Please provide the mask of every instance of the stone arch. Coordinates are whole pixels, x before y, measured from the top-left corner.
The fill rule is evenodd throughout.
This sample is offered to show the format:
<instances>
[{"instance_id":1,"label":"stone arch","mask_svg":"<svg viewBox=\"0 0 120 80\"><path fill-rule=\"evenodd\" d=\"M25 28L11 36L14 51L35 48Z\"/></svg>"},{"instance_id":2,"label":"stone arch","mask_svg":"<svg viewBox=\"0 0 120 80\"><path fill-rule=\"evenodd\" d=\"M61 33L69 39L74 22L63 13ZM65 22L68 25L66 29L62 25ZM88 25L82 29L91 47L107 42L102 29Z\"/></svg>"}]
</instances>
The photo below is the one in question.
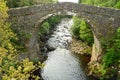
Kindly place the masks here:
<instances>
[{"instance_id":1,"label":"stone arch","mask_svg":"<svg viewBox=\"0 0 120 80\"><path fill-rule=\"evenodd\" d=\"M30 38L29 47L30 45L29 49L30 53L29 51L30 54L34 53L35 54L31 56L31 59L35 57L36 57L41 54L37 53L40 52L39 47L39 43L37 41L38 34L37 36L39 28L43 28L42 27L38 27L40 24L41 26L44 21L52 16L58 15L68 15L72 16L76 15L77 17L77 13L70 12L66 12L66 14L65 13L63 14L59 14L63 12L56 12L58 13L54 13L48 14L45 16L39 19L35 24L35 28L32 34L32 37ZM91 28L94 38L94 40L97 40L99 42L94 31L94 29L95 28L91 27L92 25L88 19L84 18L85 21L89 24L90 24L90 30ZM32 45L31 42L32 44L31 40L32 42L34 38L34 42ZM78 16L80 18L81 18L79 14ZM36 55L37 55L37 56L33 56ZM83 17L82 16L82 18L83 18ZM35 39L36 39L36 40L35 41ZM99 44L98 43L98 45L99 45ZM31 52L31 50L32 50L32 51ZM34 50L36 51L33 51ZM97 58L96 57L96 59L97 59Z\"/></svg>"},{"instance_id":2,"label":"stone arch","mask_svg":"<svg viewBox=\"0 0 120 80\"><path fill-rule=\"evenodd\" d=\"M47 15L52 13L53 14L58 14L65 15L69 12L77 13L75 14L82 18L83 18L88 22L91 24L91 28L94 34L94 43L92 55L91 62L91 64L97 64L99 57L100 55L101 57L101 52L102 50L100 42L101 39L108 40L112 37L114 36L114 34L119 26L120 26L120 10L107 8L98 7L81 4L71 3L68 2L64 3L59 3L43 4L31 6L30 7L26 6L26 7L10 9L9 13L10 15L10 21L12 21L14 25L17 29L19 32L22 31L26 33L31 33L32 35L29 41L28 49L29 53L28 55L30 55L30 59L35 58L35 57L39 58L39 53L38 55L39 49L37 41L37 37L36 33L38 29L36 25L41 23L43 18L43 21ZM14 24L14 20L16 21ZM37 22L39 23L36 23Z\"/></svg>"},{"instance_id":3,"label":"stone arch","mask_svg":"<svg viewBox=\"0 0 120 80\"><path fill-rule=\"evenodd\" d=\"M34 59L36 57L38 59L42 58L41 57L41 55L38 41L38 37L39 27L38 26L42 24L44 21L46 19L52 16L53 15L49 14L46 16L41 18L35 23L34 27L35 27L33 31L32 32L31 38L29 40L29 48L28 49L30 57L29 55L30 60L31 59ZM34 54L33 55L33 53L34 53Z\"/></svg>"}]
</instances>

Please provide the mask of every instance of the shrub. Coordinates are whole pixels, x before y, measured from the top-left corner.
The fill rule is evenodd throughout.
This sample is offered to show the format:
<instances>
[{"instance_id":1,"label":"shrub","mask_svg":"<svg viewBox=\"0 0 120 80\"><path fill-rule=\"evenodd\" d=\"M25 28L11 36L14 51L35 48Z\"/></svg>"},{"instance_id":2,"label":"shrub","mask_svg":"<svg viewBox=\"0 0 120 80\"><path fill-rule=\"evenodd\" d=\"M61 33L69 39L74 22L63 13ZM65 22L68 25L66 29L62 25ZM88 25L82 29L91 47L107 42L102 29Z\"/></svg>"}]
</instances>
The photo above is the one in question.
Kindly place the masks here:
<instances>
[{"instance_id":1,"label":"shrub","mask_svg":"<svg viewBox=\"0 0 120 80\"><path fill-rule=\"evenodd\" d=\"M46 34L49 34L50 30L54 28L56 24L58 24L61 20L63 18L67 16L53 16L49 18L43 22L40 29L39 30L39 36L41 37Z\"/></svg>"},{"instance_id":2,"label":"shrub","mask_svg":"<svg viewBox=\"0 0 120 80\"><path fill-rule=\"evenodd\" d=\"M107 7L120 8L120 1L118 0L82 0L81 3L92 5L97 6L102 6Z\"/></svg>"},{"instance_id":3,"label":"shrub","mask_svg":"<svg viewBox=\"0 0 120 80\"><path fill-rule=\"evenodd\" d=\"M57 0L6 0L7 2L7 6L10 8L20 7L25 6L29 6L35 4L46 3L57 2Z\"/></svg>"},{"instance_id":4,"label":"shrub","mask_svg":"<svg viewBox=\"0 0 120 80\"><path fill-rule=\"evenodd\" d=\"M80 35L80 39L83 39L81 40L85 41L89 44L93 44L93 35L91 30L88 24L83 20L82 19L80 26L80 32L79 30Z\"/></svg>"},{"instance_id":5,"label":"shrub","mask_svg":"<svg viewBox=\"0 0 120 80\"><path fill-rule=\"evenodd\" d=\"M32 71L38 69L36 68L40 68L39 66L41 66L40 62L36 63L38 64L35 64L31 61L28 60L30 59L25 59L21 61L19 61L16 59L17 53L17 51L15 47L16 46L15 44L13 45L14 42L13 39L16 40L17 40L17 38L16 34L13 33L10 27L10 23L6 22L7 17L8 19L8 15L7 13L8 9L5 2L3 1L5 0L0 0L0 79L5 80L27 80L31 75L30 71L31 73ZM36 76L33 78L38 80L38 77ZM38 65L36 66L34 65Z\"/></svg>"},{"instance_id":6,"label":"shrub","mask_svg":"<svg viewBox=\"0 0 120 80\"><path fill-rule=\"evenodd\" d=\"M120 58L119 57L118 55L120 54L115 53L115 51L112 47L111 49L107 49L107 50L103 58L103 65L106 67L114 66L112 65L118 62L116 61Z\"/></svg>"},{"instance_id":7,"label":"shrub","mask_svg":"<svg viewBox=\"0 0 120 80\"><path fill-rule=\"evenodd\" d=\"M82 19L75 17L73 17L73 23L74 23L72 27L71 28L71 32L72 36L76 38L81 39L81 40L87 42L90 46L93 42L93 35L89 25Z\"/></svg>"},{"instance_id":8,"label":"shrub","mask_svg":"<svg viewBox=\"0 0 120 80\"><path fill-rule=\"evenodd\" d=\"M109 49L106 49L106 52L104 57L103 58L103 62L106 67L112 66L116 64L117 64L120 59L120 28L118 28L117 31L116 35L112 41L110 42L114 44L107 45L109 46L107 48Z\"/></svg>"},{"instance_id":9,"label":"shrub","mask_svg":"<svg viewBox=\"0 0 120 80\"><path fill-rule=\"evenodd\" d=\"M78 17L73 17L73 26L71 28L71 32L72 36L78 39L80 38L79 33L80 29L81 19L77 18Z\"/></svg>"},{"instance_id":10,"label":"shrub","mask_svg":"<svg viewBox=\"0 0 120 80\"><path fill-rule=\"evenodd\" d=\"M114 7L117 8L119 8L120 10L120 1L116 3Z\"/></svg>"},{"instance_id":11,"label":"shrub","mask_svg":"<svg viewBox=\"0 0 120 80\"><path fill-rule=\"evenodd\" d=\"M44 22L41 27L39 31L39 35L41 36L42 34L49 33L49 31L50 27L48 22Z\"/></svg>"},{"instance_id":12,"label":"shrub","mask_svg":"<svg viewBox=\"0 0 120 80\"><path fill-rule=\"evenodd\" d=\"M116 36L113 38L114 39L106 43L108 44L103 43L106 45L105 46L104 49L105 47L105 55L103 57L101 66L102 65L103 66L103 70L107 71L106 70L108 71L106 73L104 73L110 77L110 76L111 75L115 75L117 72L117 68L119 71L119 68L120 64L119 66L120 60L120 26L117 30ZM105 77L105 76L106 75L102 76ZM102 73L101 70L100 72ZM109 75L107 74L111 74ZM115 68L112 68L113 67Z\"/></svg>"}]
</instances>

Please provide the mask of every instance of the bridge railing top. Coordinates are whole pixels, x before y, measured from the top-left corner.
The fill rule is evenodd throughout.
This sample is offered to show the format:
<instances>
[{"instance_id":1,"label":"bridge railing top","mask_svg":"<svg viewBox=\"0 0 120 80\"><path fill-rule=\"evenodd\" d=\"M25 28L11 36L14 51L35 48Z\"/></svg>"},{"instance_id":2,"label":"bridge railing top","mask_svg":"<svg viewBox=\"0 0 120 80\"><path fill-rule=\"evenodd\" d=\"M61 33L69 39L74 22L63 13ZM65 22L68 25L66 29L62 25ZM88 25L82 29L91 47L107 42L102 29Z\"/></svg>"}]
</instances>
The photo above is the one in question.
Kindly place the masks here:
<instances>
[{"instance_id":1,"label":"bridge railing top","mask_svg":"<svg viewBox=\"0 0 120 80\"><path fill-rule=\"evenodd\" d=\"M47 10L45 11L49 10L50 11L54 9L59 11L62 10L66 9L68 11L70 10L76 12L74 13L84 12L93 14L102 15L114 17L119 17L120 19L120 11L119 9L115 9L102 7L97 6L96 8L96 6L92 6L83 4L80 4L68 2L63 2L65 3L56 3L42 4L30 6L21 7L17 8L11 8L8 13L9 13L11 17L20 16L24 16L40 12Z\"/></svg>"}]
</instances>

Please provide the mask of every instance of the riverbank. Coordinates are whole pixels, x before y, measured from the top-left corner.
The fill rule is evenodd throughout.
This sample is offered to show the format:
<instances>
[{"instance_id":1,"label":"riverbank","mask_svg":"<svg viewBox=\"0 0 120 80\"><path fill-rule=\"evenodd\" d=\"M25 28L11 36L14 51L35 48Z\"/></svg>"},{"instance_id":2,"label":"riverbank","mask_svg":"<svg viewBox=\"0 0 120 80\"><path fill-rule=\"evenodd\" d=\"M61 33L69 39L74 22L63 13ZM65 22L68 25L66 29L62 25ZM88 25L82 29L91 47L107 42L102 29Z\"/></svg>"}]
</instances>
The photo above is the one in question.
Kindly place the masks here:
<instances>
[{"instance_id":1,"label":"riverbank","mask_svg":"<svg viewBox=\"0 0 120 80\"><path fill-rule=\"evenodd\" d=\"M87 74L89 74L88 63L89 63L91 58L92 48L91 46L88 46L86 42L82 42L81 40L78 40L74 38L71 39L73 40L69 43L69 47L68 47L71 52L80 59L82 66L86 74L86 75L90 76ZM96 80L92 78L94 77L90 77L94 80Z\"/></svg>"},{"instance_id":2,"label":"riverbank","mask_svg":"<svg viewBox=\"0 0 120 80\"><path fill-rule=\"evenodd\" d=\"M92 49L92 47L87 45L87 43L85 42L80 41L82 40L78 40L74 38L73 38L71 42L69 44L69 49L74 53L83 54L87 55L91 55Z\"/></svg>"},{"instance_id":3,"label":"riverbank","mask_svg":"<svg viewBox=\"0 0 120 80\"><path fill-rule=\"evenodd\" d=\"M85 43L79 40L73 38L71 42L70 44L69 42L69 47L70 51L80 59L82 66L86 74L89 78L89 80L101 80L100 77L101 76L97 76L94 74L89 75L89 67L88 69L89 66L88 65L90 61L91 57L92 49L92 47L88 46L87 43ZM103 80L119 80L120 79L119 74L120 76L119 70L118 73L116 73L117 71L115 70L118 70L118 67L114 66L112 67L110 67L109 70L112 69L110 70L114 70L113 71L109 71L109 75L110 76L110 74L114 74L112 75L111 76L113 77L106 79Z\"/></svg>"}]
</instances>

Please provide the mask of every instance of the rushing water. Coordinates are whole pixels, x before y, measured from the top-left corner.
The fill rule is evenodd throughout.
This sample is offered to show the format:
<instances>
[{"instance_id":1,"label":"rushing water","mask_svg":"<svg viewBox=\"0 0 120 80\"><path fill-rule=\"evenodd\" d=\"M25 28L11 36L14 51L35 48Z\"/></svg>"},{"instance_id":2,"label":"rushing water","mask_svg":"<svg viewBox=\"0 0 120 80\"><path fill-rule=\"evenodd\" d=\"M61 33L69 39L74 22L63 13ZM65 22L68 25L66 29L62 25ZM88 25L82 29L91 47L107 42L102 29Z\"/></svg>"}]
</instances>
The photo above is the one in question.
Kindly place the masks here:
<instances>
[{"instance_id":1,"label":"rushing water","mask_svg":"<svg viewBox=\"0 0 120 80\"><path fill-rule=\"evenodd\" d=\"M72 38L71 37L71 33L70 35L69 30L72 24L73 24L72 20L68 19L63 19L60 24L59 23L56 27L56 29L51 37L47 42L47 44L51 47L55 48L55 50L48 53L48 58L45 62L45 66L42 71L42 76L44 80L87 80L86 76L83 71L80 65L80 63L79 59L74 56L68 49L67 51L67 46L69 42L70 42Z\"/></svg>"}]
</instances>

